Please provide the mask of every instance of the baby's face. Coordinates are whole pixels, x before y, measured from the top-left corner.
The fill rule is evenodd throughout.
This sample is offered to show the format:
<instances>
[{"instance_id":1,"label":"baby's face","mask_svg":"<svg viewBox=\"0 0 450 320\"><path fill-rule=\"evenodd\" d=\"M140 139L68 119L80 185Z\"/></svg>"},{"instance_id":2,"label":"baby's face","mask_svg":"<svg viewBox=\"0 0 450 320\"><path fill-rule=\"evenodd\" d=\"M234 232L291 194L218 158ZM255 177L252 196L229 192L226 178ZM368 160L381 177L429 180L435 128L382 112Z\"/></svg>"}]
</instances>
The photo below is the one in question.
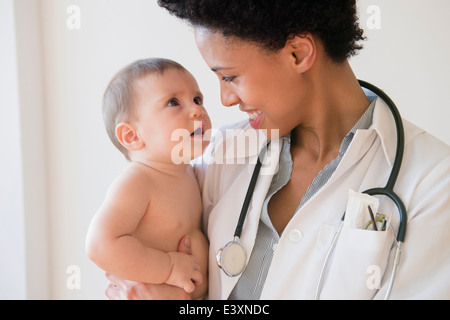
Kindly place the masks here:
<instances>
[{"instance_id":1,"label":"baby's face","mask_svg":"<svg viewBox=\"0 0 450 320\"><path fill-rule=\"evenodd\" d=\"M150 74L137 81L135 88L137 104L137 129L138 133L144 141L147 155L153 160L176 163L187 163L192 159L201 155L209 143L211 124L210 119L203 105L203 96L194 77L187 71L170 68L162 74Z\"/></svg>"}]
</instances>

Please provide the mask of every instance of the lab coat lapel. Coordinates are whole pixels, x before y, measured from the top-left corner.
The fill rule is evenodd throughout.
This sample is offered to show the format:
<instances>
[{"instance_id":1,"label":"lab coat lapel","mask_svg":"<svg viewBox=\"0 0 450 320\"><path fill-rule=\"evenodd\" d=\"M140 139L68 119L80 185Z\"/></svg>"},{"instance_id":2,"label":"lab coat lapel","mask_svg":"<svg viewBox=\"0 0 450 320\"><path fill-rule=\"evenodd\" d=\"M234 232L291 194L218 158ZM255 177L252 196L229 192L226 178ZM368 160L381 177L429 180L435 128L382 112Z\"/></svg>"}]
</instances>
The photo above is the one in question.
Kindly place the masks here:
<instances>
[{"instance_id":1,"label":"lab coat lapel","mask_svg":"<svg viewBox=\"0 0 450 320\"><path fill-rule=\"evenodd\" d=\"M255 241L258 226L263 204L271 184L274 175L278 167L281 143L279 139L271 142L260 172L250 204L248 213L241 240L248 251L250 253L253 248Z\"/></svg>"},{"instance_id":2,"label":"lab coat lapel","mask_svg":"<svg viewBox=\"0 0 450 320\"><path fill-rule=\"evenodd\" d=\"M387 160L390 166L392 166L394 162L396 154L397 146L397 137L398 135L394 119L392 113L386 103L380 98L378 98L376 103L376 107L374 111L373 124L373 129L377 131L377 132L380 137L383 149Z\"/></svg>"},{"instance_id":3,"label":"lab coat lapel","mask_svg":"<svg viewBox=\"0 0 450 320\"><path fill-rule=\"evenodd\" d=\"M235 163L241 163L245 162L245 164L232 164L231 159L227 157L232 153L224 153L227 163L230 163L225 170L226 178L233 176L232 184L226 183L228 189L222 193L219 201L209 215L208 228L208 236L211 241L210 246L210 255L216 255L218 250L224 246L233 239L233 236L242 207L255 166L259 152L255 152L247 153L248 157L234 159ZM280 141L276 140L271 142L262 166L248 210L247 216L244 223L241 238L241 242L246 250L248 260L254 245L260 216L263 203L278 165L280 149ZM215 299L226 299L234 287L240 277L229 277L213 263L210 263L210 298ZM224 150L229 150L230 146L230 140ZM261 149L265 142L263 140L259 145ZM236 139L233 143L237 143Z\"/></svg>"},{"instance_id":4,"label":"lab coat lapel","mask_svg":"<svg viewBox=\"0 0 450 320\"><path fill-rule=\"evenodd\" d=\"M263 204L271 184L273 176L277 170L280 152L280 140L276 140L271 142L257 181L248 210L241 237L241 242L246 250L247 254L247 265L254 246ZM240 277L229 278L222 271L221 274L222 278L227 278L225 282L222 280L223 287L222 290L222 297L227 298L233 289ZM249 166L248 181L250 181L251 176L253 173L254 166ZM246 194L248 183L245 183L242 189ZM238 204L242 207L242 202ZM237 223L237 217L236 219L234 223ZM238 213L241 208L239 207Z\"/></svg>"},{"instance_id":5,"label":"lab coat lapel","mask_svg":"<svg viewBox=\"0 0 450 320\"><path fill-rule=\"evenodd\" d=\"M378 98L375 105L372 126L367 130L357 130L351 143L340 164L333 175L328 182L332 183L353 166L367 153L374 143L377 143L377 136L379 137L383 148L387 163L391 166L393 164L396 152L396 139L397 135L395 126L395 122L390 112L388 107L382 99Z\"/></svg>"}]
</instances>

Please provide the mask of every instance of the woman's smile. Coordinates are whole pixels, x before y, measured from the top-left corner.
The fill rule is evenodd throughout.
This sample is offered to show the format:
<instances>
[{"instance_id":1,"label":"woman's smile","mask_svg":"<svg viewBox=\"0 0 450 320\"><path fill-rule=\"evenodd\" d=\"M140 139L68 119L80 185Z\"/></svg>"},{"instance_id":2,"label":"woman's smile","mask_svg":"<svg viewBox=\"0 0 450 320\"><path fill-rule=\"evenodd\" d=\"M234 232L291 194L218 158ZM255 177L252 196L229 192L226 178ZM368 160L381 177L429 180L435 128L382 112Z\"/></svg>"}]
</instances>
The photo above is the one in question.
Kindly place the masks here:
<instances>
[{"instance_id":1,"label":"woman's smile","mask_svg":"<svg viewBox=\"0 0 450 320\"><path fill-rule=\"evenodd\" d=\"M249 117L249 122L252 127L252 128L257 129L259 128L263 115L263 113L262 111L254 110L252 111L246 111Z\"/></svg>"}]
</instances>

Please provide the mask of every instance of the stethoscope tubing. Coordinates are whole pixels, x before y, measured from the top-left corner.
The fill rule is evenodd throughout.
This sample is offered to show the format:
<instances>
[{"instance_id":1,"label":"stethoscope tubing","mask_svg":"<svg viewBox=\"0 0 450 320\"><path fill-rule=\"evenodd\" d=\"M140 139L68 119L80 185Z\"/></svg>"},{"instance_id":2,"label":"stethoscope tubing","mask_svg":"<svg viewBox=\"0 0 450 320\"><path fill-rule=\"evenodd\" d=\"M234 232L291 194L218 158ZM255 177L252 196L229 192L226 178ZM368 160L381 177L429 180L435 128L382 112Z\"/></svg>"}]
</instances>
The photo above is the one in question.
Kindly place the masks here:
<instances>
[{"instance_id":1,"label":"stethoscope tubing","mask_svg":"<svg viewBox=\"0 0 450 320\"><path fill-rule=\"evenodd\" d=\"M385 187L383 188L374 188L364 191L363 193L373 196L380 195L389 197L395 204L398 209L400 218L399 227L397 235L397 242L404 242L406 234L407 218L406 208L398 195L393 190L400 172L401 166L403 160L405 139L402 118L398 109L390 97L380 89L373 84L360 80L358 80L361 86L371 91L383 100L392 112L396 127L397 133L397 144L395 160L389 177Z\"/></svg>"},{"instance_id":2,"label":"stethoscope tubing","mask_svg":"<svg viewBox=\"0 0 450 320\"><path fill-rule=\"evenodd\" d=\"M265 155L267 151L268 147L270 143L269 139L261 151L258 157L256 165L250 181L249 185L244 201L240 214L234 236L236 238L240 238L242 233L243 226L246 218L248 209L250 204L259 174L262 165L262 161L264 161Z\"/></svg>"}]
</instances>

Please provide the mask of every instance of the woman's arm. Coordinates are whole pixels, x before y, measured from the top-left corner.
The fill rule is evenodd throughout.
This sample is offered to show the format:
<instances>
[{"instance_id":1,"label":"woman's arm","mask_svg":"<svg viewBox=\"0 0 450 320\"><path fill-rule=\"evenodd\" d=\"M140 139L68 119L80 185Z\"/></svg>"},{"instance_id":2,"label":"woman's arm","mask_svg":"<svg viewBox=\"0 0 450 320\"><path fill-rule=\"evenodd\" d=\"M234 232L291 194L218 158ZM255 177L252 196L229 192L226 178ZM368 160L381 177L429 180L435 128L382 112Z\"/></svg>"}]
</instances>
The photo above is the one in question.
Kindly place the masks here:
<instances>
[{"instance_id":1,"label":"woman's arm","mask_svg":"<svg viewBox=\"0 0 450 320\"><path fill-rule=\"evenodd\" d=\"M111 300L190 300L192 297L181 288L165 284L151 284L124 280L107 272L106 277L110 281L105 291L106 296Z\"/></svg>"}]
</instances>

